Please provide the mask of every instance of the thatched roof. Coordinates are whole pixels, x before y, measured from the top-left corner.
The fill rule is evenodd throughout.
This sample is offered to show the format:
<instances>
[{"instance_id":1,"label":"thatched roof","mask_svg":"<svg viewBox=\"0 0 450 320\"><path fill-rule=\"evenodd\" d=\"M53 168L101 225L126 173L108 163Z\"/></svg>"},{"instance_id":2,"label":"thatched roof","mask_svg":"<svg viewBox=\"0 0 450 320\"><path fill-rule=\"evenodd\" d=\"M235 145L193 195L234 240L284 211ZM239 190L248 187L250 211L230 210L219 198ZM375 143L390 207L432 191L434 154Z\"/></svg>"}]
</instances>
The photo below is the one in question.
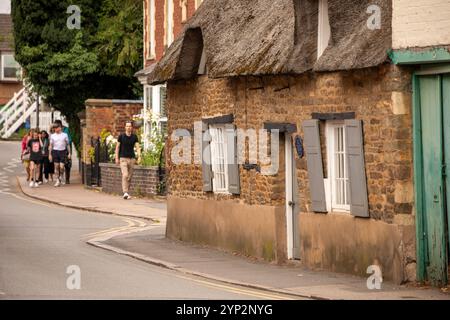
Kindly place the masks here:
<instances>
[{"instance_id":1,"label":"thatched roof","mask_svg":"<svg viewBox=\"0 0 450 320\"><path fill-rule=\"evenodd\" d=\"M330 20L332 27L332 43L318 62L317 57L318 0L205 0L160 61L148 76L148 83L155 84L178 79L188 79L196 76L203 50L205 50L208 75L213 78L243 75L288 74L302 73L308 70L333 70L370 67L385 61L390 47L390 30L372 30L361 28L362 18L368 19L367 8L371 3L382 3L383 17L383 27L391 16L390 0L329 0ZM366 52L375 48L375 52Z\"/></svg>"},{"instance_id":2,"label":"thatched roof","mask_svg":"<svg viewBox=\"0 0 450 320\"><path fill-rule=\"evenodd\" d=\"M148 76L152 73L156 65L156 63L153 63L147 66L143 69L135 73L134 76L138 78L138 79L142 84L146 84Z\"/></svg>"},{"instance_id":3,"label":"thatched roof","mask_svg":"<svg viewBox=\"0 0 450 320\"><path fill-rule=\"evenodd\" d=\"M390 0L362 0L357 1L353 0L343 0L335 1L329 0L329 15L331 31L331 38L328 46L316 64L313 70L320 71L325 71L344 70L371 67L378 65L386 61L388 53L392 45L392 34L391 30L392 12L392 4ZM381 18L381 28L371 30L368 26L368 21L373 13L368 13L368 9L370 5L375 5L380 8Z\"/></svg>"}]
</instances>

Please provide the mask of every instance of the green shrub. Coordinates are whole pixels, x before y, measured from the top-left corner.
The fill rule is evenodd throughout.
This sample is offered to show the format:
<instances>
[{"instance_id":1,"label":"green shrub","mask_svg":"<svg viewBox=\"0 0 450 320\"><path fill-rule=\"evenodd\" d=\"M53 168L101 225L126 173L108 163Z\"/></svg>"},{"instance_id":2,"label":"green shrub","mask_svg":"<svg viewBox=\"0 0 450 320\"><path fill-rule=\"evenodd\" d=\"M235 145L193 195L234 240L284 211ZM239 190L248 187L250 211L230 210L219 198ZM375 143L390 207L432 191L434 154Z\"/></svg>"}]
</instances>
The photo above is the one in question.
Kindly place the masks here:
<instances>
[{"instance_id":1,"label":"green shrub","mask_svg":"<svg viewBox=\"0 0 450 320\"><path fill-rule=\"evenodd\" d=\"M143 151L141 158L141 165L146 167L153 166L160 166L164 167L165 163L164 155L162 153L164 152L165 140L164 135L160 131L157 126L156 122L152 124L152 131L150 137L150 146L149 150Z\"/></svg>"}]
</instances>

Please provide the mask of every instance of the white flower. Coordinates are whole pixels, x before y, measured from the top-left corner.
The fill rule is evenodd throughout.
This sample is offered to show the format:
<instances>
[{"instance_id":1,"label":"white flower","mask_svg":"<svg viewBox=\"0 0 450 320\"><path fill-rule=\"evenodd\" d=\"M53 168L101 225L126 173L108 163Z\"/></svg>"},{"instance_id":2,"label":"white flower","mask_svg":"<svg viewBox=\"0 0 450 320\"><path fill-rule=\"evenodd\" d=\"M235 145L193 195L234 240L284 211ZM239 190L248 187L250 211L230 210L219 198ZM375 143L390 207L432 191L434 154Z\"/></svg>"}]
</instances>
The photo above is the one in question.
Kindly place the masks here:
<instances>
[{"instance_id":1,"label":"white flower","mask_svg":"<svg viewBox=\"0 0 450 320\"><path fill-rule=\"evenodd\" d=\"M108 144L112 143L110 142L115 138L111 135L109 135L106 139L106 143Z\"/></svg>"},{"instance_id":2,"label":"white flower","mask_svg":"<svg viewBox=\"0 0 450 320\"><path fill-rule=\"evenodd\" d=\"M152 113L151 118L152 122L157 122L159 120L160 116L160 115L156 113Z\"/></svg>"}]
</instances>

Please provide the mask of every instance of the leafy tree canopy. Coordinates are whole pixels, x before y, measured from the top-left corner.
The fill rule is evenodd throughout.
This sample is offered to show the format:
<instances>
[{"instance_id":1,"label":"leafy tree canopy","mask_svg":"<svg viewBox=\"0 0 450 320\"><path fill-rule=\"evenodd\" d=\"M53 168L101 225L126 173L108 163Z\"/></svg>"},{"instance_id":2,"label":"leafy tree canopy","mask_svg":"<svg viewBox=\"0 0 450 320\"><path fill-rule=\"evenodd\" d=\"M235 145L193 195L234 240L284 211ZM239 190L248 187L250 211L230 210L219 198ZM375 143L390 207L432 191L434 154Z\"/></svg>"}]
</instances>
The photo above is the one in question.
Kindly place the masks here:
<instances>
[{"instance_id":1,"label":"leafy tree canopy","mask_svg":"<svg viewBox=\"0 0 450 320\"><path fill-rule=\"evenodd\" d=\"M89 98L101 98L134 99L140 97L142 89L133 74L142 66L143 37L142 0L77 0L76 4L81 10L81 29L69 29L66 23L70 15L66 9L73 4L71 0L12 0L12 15L14 27L15 57L24 69L26 79L33 87L34 91L44 97L50 105L64 114L69 122L75 143L79 146L79 120L77 114L84 109L84 101Z\"/></svg>"}]
</instances>

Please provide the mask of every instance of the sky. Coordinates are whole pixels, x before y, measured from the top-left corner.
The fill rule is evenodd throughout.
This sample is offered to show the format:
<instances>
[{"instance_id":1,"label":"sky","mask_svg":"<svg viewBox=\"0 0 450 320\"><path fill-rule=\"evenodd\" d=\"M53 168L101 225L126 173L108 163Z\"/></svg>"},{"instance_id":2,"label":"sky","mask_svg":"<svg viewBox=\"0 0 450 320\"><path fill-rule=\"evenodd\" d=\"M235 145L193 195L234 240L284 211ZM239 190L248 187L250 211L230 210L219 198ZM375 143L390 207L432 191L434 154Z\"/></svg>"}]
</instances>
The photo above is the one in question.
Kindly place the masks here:
<instances>
[{"instance_id":1,"label":"sky","mask_svg":"<svg viewBox=\"0 0 450 320\"><path fill-rule=\"evenodd\" d=\"M0 13L10 13L10 0L0 0Z\"/></svg>"}]
</instances>

